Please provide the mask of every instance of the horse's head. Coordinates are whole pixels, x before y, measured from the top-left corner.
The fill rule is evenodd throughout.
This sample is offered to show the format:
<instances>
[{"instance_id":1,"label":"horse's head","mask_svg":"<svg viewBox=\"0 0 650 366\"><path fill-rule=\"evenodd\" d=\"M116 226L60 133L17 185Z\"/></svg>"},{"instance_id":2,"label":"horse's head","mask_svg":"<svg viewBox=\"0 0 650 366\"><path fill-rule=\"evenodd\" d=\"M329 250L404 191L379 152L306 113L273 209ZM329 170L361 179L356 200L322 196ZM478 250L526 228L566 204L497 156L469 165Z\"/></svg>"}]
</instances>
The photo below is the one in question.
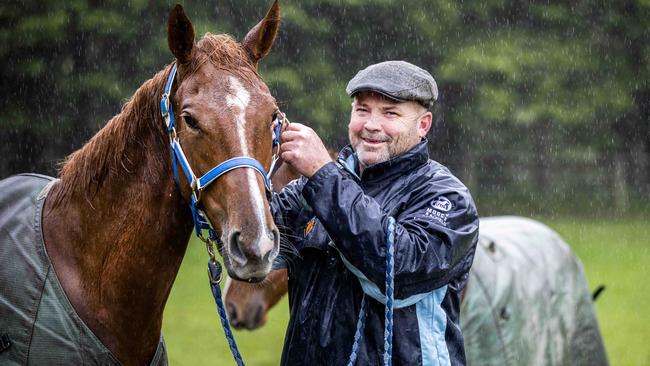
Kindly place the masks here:
<instances>
[{"instance_id":1,"label":"horse's head","mask_svg":"<svg viewBox=\"0 0 650 366\"><path fill-rule=\"evenodd\" d=\"M272 122L277 106L268 88L257 72L257 62L268 53L275 39L280 23L279 7L276 0L263 20L251 29L243 41L238 43L228 36L207 34L195 45L193 25L179 4L172 10L168 24L168 45L175 57L178 70L171 94L171 101L176 121L179 142L195 175L199 177L226 160L236 157L249 157L255 159L268 171L271 162L273 133ZM260 280L266 275L279 250L279 233L272 219L266 195L264 180L259 172L250 168L235 168L219 177L201 192L200 205L219 235L223 245L220 249L228 272L235 279ZM191 197L191 188L185 179L181 178L181 191L186 198Z\"/></svg>"}]
</instances>

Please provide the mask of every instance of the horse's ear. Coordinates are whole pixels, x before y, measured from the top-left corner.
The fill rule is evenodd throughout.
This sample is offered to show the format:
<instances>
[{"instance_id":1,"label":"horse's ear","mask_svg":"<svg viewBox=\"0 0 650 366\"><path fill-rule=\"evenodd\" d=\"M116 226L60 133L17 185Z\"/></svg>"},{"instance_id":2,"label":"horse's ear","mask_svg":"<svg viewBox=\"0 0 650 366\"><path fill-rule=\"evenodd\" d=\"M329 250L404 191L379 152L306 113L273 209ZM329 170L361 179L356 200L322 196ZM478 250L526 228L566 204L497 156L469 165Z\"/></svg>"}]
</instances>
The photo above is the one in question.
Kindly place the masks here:
<instances>
[{"instance_id":1,"label":"horse's ear","mask_svg":"<svg viewBox=\"0 0 650 366\"><path fill-rule=\"evenodd\" d=\"M177 4L170 13L168 24L168 44L170 49L180 64L184 64L190 61L191 59L194 43L194 30L191 21L186 15L181 5Z\"/></svg>"},{"instance_id":2,"label":"horse's ear","mask_svg":"<svg viewBox=\"0 0 650 366\"><path fill-rule=\"evenodd\" d=\"M250 58L253 64L257 64L257 62L268 54L273 44L278 32L280 24L280 9L278 0L275 0L264 18L248 32L242 43Z\"/></svg>"}]
</instances>

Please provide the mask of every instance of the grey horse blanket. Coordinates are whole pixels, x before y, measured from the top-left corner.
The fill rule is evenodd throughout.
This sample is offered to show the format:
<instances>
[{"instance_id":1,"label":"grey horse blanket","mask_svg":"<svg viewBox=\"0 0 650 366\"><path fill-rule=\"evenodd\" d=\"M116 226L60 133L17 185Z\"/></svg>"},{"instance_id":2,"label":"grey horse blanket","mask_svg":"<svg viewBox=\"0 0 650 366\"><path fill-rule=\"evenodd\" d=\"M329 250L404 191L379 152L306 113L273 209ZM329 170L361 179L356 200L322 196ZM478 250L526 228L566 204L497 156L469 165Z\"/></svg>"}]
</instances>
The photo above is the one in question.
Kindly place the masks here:
<instances>
[{"instance_id":1,"label":"grey horse blanket","mask_svg":"<svg viewBox=\"0 0 650 366\"><path fill-rule=\"evenodd\" d=\"M517 366L522 365L607 365L608 361L596 318L591 296L581 264L564 241L551 229L536 221L519 217L495 217L480 220L480 238L461 310L461 326L465 340L468 364L472 366L483 365Z\"/></svg>"},{"instance_id":2,"label":"grey horse blanket","mask_svg":"<svg viewBox=\"0 0 650 366\"><path fill-rule=\"evenodd\" d=\"M41 219L44 201L52 178L38 175L19 175L0 181L0 334L11 344L0 352L0 365L121 365L118 361L83 322L73 308L57 278L50 261L43 242ZM162 338L150 365L167 365L167 358L164 342Z\"/></svg>"}]
</instances>

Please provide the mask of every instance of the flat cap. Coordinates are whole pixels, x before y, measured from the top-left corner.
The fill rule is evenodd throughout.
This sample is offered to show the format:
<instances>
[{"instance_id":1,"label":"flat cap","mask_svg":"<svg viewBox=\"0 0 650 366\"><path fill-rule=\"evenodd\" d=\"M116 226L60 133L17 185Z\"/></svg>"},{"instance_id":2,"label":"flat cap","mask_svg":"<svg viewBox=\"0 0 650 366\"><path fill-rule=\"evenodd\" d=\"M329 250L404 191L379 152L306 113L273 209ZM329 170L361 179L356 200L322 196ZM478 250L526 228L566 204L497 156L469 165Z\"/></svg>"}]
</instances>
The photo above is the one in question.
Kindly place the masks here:
<instances>
[{"instance_id":1,"label":"flat cap","mask_svg":"<svg viewBox=\"0 0 650 366\"><path fill-rule=\"evenodd\" d=\"M436 82L430 73L420 67L404 61L387 61L371 65L360 71L351 79L346 88L347 94L351 97L360 92L365 91L370 91L379 93L389 98L399 101L416 101L428 108L432 106L434 102L438 97L438 91Z\"/></svg>"}]
</instances>

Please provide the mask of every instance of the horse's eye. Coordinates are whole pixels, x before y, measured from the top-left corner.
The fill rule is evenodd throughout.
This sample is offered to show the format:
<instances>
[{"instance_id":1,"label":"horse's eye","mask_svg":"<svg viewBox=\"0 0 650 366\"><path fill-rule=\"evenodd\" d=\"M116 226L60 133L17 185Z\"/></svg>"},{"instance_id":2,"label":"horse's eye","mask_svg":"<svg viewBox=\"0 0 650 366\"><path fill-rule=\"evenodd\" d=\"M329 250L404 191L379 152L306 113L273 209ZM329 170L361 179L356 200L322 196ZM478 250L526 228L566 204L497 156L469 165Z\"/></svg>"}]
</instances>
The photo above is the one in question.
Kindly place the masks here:
<instances>
[{"instance_id":1,"label":"horse's eye","mask_svg":"<svg viewBox=\"0 0 650 366\"><path fill-rule=\"evenodd\" d=\"M194 118L190 115L184 115L183 118L185 122L190 128L194 129L198 129L198 124Z\"/></svg>"}]
</instances>

